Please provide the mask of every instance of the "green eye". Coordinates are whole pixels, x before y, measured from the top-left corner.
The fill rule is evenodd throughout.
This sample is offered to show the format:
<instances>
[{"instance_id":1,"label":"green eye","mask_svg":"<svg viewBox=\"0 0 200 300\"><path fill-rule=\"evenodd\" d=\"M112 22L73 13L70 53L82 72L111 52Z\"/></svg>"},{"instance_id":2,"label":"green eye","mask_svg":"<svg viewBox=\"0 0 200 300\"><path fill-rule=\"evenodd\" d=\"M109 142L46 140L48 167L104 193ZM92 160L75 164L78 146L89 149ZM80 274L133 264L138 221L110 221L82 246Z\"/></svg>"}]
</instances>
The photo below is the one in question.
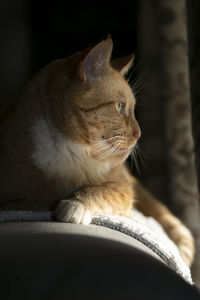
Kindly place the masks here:
<instances>
[{"instance_id":1,"label":"green eye","mask_svg":"<svg viewBox=\"0 0 200 300\"><path fill-rule=\"evenodd\" d=\"M125 110L124 112L125 107L125 103L123 102L118 102L117 104L116 102L116 107L119 112L119 113L124 114Z\"/></svg>"}]
</instances>

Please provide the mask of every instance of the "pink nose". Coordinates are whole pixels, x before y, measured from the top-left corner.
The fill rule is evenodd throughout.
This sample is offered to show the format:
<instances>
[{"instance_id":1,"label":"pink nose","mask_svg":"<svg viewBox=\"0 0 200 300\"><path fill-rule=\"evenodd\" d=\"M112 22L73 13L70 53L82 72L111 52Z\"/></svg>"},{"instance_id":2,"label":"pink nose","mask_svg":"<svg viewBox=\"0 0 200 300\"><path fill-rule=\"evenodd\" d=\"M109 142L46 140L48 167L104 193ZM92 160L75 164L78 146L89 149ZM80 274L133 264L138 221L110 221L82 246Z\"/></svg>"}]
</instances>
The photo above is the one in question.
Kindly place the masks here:
<instances>
[{"instance_id":1,"label":"pink nose","mask_svg":"<svg viewBox=\"0 0 200 300\"><path fill-rule=\"evenodd\" d=\"M134 134L135 139L138 140L140 138L141 134L139 131L138 133Z\"/></svg>"}]
</instances>

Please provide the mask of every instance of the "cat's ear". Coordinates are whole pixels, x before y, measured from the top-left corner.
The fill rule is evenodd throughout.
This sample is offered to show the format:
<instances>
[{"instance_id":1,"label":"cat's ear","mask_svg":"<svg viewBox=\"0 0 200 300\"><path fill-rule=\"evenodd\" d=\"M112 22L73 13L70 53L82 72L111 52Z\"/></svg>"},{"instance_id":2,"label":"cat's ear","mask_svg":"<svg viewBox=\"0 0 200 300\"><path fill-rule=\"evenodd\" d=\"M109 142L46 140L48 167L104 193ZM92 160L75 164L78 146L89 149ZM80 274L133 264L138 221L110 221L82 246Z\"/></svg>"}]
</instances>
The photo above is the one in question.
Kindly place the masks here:
<instances>
[{"instance_id":1,"label":"cat's ear","mask_svg":"<svg viewBox=\"0 0 200 300\"><path fill-rule=\"evenodd\" d=\"M112 60L111 62L111 66L116 70L122 74L123 76L126 75L126 74L129 70L133 64L134 58L135 57L133 53L132 55L131 55L124 57Z\"/></svg>"},{"instance_id":2,"label":"cat's ear","mask_svg":"<svg viewBox=\"0 0 200 300\"><path fill-rule=\"evenodd\" d=\"M87 49L83 52L79 66L79 76L81 80L92 80L102 75L106 70L108 68L111 55L113 47L113 42L109 35L108 38L94 46Z\"/></svg>"}]
</instances>

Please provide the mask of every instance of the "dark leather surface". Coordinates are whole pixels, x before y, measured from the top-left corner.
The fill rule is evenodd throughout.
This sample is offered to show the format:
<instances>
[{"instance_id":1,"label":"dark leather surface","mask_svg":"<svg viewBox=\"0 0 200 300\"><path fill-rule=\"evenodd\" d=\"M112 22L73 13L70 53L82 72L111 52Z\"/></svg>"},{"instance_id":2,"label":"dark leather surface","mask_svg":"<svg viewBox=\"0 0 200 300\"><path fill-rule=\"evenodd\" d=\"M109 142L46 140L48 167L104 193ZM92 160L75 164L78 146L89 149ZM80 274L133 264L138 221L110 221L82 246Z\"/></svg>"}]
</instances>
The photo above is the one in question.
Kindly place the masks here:
<instances>
[{"instance_id":1,"label":"dark leather surface","mask_svg":"<svg viewBox=\"0 0 200 300\"><path fill-rule=\"evenodd\" d=\"M168 268L153 253L138 242L127 236L107 228L100 227L69 224L41 222L26 222L21 223L6 223L0 224L0 299L52 300L69 299L183 299L200 299L200 294L192 287Z\"/></svg>"}]
</instances>

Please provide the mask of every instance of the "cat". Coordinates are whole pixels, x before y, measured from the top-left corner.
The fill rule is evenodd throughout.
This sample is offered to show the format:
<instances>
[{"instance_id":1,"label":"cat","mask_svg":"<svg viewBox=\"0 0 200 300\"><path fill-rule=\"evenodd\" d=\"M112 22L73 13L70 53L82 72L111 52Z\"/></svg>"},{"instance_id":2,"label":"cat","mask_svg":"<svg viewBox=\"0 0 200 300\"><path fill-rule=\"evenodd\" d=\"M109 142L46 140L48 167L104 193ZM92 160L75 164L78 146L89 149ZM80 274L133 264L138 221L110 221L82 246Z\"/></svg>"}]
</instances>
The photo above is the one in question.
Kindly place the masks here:
<instances>
[{"instance_id":1,"label":"cat","mask_svg":"<svg viewBox=\"0 0 200 300\"><path fill-rule=\"evenodd\" d=\"M92 216L99 213L130 217L134 205L146 215L154 217L163 227L171 238L178 246L181 256L189 267L192 263L194 255L194 242L191 232L166 207L153 197L129 171L125 163L126 159L142 134L134 115L135 97L125 77L133 63L134 55L112 60L111 56L113 45L112 38L108 38L88 48L65 59L55 60L42 69L32 80L28 85L18 101L1 122L0 131L1 140L0 149L0 209L55 210L55 220L66 222L87 224L91 222Z\"/></svg>"}]
</instances>

